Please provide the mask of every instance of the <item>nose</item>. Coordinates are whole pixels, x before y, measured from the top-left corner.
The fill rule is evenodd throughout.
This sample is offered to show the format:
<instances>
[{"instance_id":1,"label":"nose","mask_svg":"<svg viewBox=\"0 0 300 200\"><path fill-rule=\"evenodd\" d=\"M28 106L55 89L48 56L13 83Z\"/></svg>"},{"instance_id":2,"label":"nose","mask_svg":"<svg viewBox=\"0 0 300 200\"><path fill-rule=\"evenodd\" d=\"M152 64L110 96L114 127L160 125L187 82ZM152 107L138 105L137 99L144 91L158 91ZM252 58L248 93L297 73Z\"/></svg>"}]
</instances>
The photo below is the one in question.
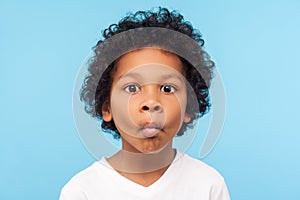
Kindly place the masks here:
<instances>
[{"instance_id":1,"label":"nose","mask_svg":"<svg viewBox=\"0 0 300 200\"><path fill-rule=\"evenodd\" d=\"M163 108L161 104L160 103L159 99L160 94L158 89L159 85L157 84L149 84L143 86L143 97L144 101L141 102L140 107L140 111L143 112L162 112L163 110Z\"/></svg>"},{"instance_id":2,"label":"nose","mask_svg":"<svg viewBox=\"0 0 300 200\"><path fill-rule=\"evenodd\" d=\"M140 110L143 112L162 112L163 109L162 108L161 104L158 102L153 100L149 100L144 102L141 104Z\"/></svg>"}]
</instances>

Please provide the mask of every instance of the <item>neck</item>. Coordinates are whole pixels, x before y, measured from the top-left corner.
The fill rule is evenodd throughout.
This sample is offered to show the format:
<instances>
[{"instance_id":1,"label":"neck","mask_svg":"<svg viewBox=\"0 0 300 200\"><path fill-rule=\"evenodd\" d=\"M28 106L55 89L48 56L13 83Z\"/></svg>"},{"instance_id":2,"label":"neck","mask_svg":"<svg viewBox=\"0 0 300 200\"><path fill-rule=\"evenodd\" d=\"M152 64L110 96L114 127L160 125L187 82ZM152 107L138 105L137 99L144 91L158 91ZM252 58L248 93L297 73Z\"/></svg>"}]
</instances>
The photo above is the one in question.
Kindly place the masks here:
<instances>
[{"instance_id":1,"label":"neck","mask_svg":"<svg viewBox=\"0 0 300 200\"><path fill-rule=\"evenodd\" d=\"M136 153L130 152L123 150L120 151L108 159L108 161L113 168L118 171L129 173L144 173L156 171L166 167L170 165L175 157L176 152L173 148L172 150L172 145L171 143L167 145L159 152L144 154L146 153Z\"/></svg>"}]
</instances>

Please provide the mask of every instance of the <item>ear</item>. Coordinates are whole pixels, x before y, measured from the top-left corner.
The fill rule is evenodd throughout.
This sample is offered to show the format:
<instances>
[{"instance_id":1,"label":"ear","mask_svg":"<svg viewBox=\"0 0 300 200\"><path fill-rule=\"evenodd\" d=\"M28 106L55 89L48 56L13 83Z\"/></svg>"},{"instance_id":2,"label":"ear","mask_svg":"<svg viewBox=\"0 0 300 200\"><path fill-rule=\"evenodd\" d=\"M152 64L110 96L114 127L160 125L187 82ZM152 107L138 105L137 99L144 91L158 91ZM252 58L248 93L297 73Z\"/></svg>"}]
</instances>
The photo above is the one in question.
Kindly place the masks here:
<instances>
[{"instance_id":1,"label":"ear","mask_svg":"<svg viewBox=\"0 0 300 200\"><path fill-rule=\"evenodd\" d=\"M107 102L103 103L102 108L102 117L105 122L110 122L112 119L112 115L110 107L108 102L106 101Z\"/></svg>"},{"instance_id":2,"label":"ear","mask_svg":"<svg viewBox=\"0 0 300 200\"><path fill-rule=\"evenodd\" d=\"M191 120L191 118L189 114L185 113L184 119L182 120L186 123L189 123Z\"/></svg>"}]
</instances>

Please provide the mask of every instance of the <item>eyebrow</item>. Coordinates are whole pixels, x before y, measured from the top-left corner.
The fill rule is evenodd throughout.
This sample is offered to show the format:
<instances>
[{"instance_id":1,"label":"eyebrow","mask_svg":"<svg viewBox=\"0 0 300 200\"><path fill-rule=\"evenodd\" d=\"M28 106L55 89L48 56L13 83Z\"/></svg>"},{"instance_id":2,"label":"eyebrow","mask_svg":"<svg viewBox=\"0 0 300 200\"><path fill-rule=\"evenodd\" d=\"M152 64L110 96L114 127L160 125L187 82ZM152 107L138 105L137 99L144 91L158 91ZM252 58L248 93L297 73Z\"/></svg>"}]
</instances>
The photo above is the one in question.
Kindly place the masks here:
<instances>
[{"instance_id":1,"label":"eyebrow","mask_svg":"<svg viewBox=\"0 0 300 200\"><path fill-rule=\"evenodd\" d=\"M169 74L167 74L162 76L162 78L168 80L166 79L175 78L181 81L181 82L185 82L185 79L181 78L185 76L181 75L183 76L178 76L177 74L173 73Z\"/></svg>"},{"instance_id":2,"label":"eyebrow","mask_svg":"<svg viewBox=\"0 0 300 200\"><path fill-rule=\"evenodd\" d=\"M177 75L178 74L172 73L168 74L162 75L161 79L163 80L167 80L173 78L177 79L181 82L183 83L186 81L182 77ZM121 75L118 79L118 80L123 79L129 77L127 78L142 79L144 78L139 74L141 73L137 73L133 72L131 73L127 73L123 75Z\"/></svg>"},{"instance_id":3,"label":"eyebrow","mask_svg":"<svg viewBox=\"0 0 300 200\"><path fill-rule=\"evenodd\" d=\"M137 78L142 78L140 74L138 73L128 73L121 75L118 79L118 80L129 77L130 78L134 78L139 79Z\"/></svg>"}]
</instances>

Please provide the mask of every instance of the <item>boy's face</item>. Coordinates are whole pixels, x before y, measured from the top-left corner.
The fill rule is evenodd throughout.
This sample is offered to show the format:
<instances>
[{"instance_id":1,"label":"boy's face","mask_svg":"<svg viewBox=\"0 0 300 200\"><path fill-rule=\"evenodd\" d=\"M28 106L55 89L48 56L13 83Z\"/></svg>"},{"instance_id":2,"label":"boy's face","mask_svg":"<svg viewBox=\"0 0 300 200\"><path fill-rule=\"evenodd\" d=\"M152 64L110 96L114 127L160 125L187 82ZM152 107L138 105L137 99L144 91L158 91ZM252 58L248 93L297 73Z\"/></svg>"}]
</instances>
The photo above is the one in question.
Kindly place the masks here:
<instances>
[{"instance_id":1,"label":"boy's face","mask_svg":"<svg viewBox=\"0 0 300 200\"><path fill-rule=\"evenodd\" d=\"M159 151L170 143L180 128L183 122L189 122L190 118L185 112L187 101L186 83L183 74L181 61L176 55L165 52L159 49L151 48L144 48L126 54L122 56L117 64L117 68L113 78L111 90L109 107L104 106L102 110L103 118L107 122L113 120L121 135L122 141L122 149L127 151L134 152L148 153Z\"/></svg>"}]
</instances>

